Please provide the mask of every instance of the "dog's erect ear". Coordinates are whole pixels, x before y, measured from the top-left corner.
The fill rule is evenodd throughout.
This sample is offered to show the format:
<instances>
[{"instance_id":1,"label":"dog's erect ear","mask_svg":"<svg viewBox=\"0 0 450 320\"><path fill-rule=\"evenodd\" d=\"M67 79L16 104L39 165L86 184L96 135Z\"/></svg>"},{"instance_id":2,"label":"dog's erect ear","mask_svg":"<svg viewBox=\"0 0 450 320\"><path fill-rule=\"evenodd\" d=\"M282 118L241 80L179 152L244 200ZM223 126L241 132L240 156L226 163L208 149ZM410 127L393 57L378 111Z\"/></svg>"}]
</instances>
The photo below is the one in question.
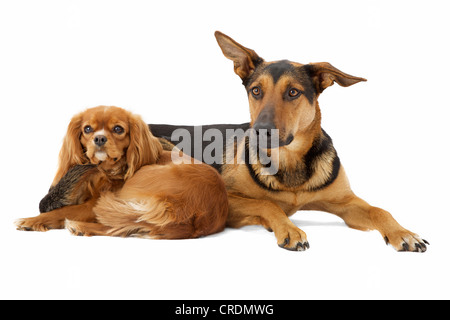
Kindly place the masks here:
<instances>
[{"instance_id":1,"label":"dog's erect ear","mask_svg":"<svg viewBox=\"0 0 450 320\"><path fill-rule=\"evenodd\" d=\"M333 66L329 63L325 62L319 63L311 63L307 66L316 89L317 93L322 93L324 89L332 85L336 82L341 86L347 87L362 81L367 81L366 79L349 75L339 70Z\"/></svg>"},{"instance_id":2,"label":"dog's erect ear","mask_svg":"<svg viewBox=\"0 0 450 320\"><path fill-rule=\"evenodd\" d=\"M257 55L256 52L241 45L226 35L216 30L215 36L220 47L223 53L226 57L234 62L234 71L244 82L255 69L258 64L265 61Z\"/></svg>"}]
</instances>

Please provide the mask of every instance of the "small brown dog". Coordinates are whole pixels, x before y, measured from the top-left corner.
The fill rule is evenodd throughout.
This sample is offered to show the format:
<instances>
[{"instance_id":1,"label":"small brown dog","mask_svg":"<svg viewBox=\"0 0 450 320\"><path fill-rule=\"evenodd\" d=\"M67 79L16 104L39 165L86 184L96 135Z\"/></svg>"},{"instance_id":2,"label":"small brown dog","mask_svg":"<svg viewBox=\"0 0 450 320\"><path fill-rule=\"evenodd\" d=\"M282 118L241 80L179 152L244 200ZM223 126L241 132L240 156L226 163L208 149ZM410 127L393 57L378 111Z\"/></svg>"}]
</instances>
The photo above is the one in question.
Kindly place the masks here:
<instances>
[{"instance_id":1,"label":"small brown dog","mask_svg":"<svg viewBox=\"0 0 450 320\"><path fill-rule=\"evenodd\" d=\"M62 176L75 176L71 188L65 196L70 205L43 213L37 217L21 219L15 222L19 230L34 231L44 231L66 227L72 234L81 235L140 236L165 239L194 238L218 232L224 229L228 213L227 195L223 180L214 169L204 164L171 164L170 152L163 151L160 143L150 132L146 123L139 117L121 108L100 106L78 114L71 120L60 152L59 167L51 188L57 188Z\"/></svg>"}]
</instances>

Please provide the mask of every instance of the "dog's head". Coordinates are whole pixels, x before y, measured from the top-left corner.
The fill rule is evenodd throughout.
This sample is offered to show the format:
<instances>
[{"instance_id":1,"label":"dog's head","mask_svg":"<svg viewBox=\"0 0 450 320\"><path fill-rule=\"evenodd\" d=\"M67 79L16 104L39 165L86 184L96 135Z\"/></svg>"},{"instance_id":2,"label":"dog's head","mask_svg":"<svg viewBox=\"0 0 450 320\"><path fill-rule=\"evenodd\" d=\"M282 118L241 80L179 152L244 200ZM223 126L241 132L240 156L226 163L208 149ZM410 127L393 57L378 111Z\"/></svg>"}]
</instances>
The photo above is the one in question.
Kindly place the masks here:
<instances>
[{"instance_id":1,"label":"dog's head","mask_svg":"<svg viewBox=\"0 0 450 320\"><path fill-rule=\"evenodd\" d=\"M100 106L85 111L74 116L70 123L60 152L59 169L52 185L55 185L72 166L78 164L96 164L118 174L123 174L125 179L131 177L141 166L155 163L162 151L160 143L150 132L146 123L138 116L121 108ZM123 167L126 172L119 172Z\"/></svg>"},{"instance_id":2,"label":"dog's head","mask_svg":"<svg viewBox=\"0 0 450 320\"><path fill-rule=\"evenodd\" d=\"M215 35L219 45L226 57L234 62L234 71L242 80L248 94L251 117L251 125L257 132L262 129L267 129L269 133L273 129L279 129L279 146L289 145L295 138L308 130L316 121L320 121L320 111L316 100L322 91L336 82L340 85L346 87L367 79L349 75L339 70L328 63L311 63L306 65L285 60L271 62L267 62L256 54L256 52L241 45L229 37L217 31Z\"/></svg>"}]
</instances>

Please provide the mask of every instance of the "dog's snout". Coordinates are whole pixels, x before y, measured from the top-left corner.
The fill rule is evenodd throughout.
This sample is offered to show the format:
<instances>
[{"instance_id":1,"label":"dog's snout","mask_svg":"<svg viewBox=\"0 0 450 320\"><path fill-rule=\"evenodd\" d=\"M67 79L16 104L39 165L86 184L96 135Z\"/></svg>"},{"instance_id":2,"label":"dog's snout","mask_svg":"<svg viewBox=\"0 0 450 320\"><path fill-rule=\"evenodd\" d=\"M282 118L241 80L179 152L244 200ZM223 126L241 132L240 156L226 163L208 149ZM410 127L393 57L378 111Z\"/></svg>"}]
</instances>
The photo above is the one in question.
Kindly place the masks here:
<instances>
[{"instance_id":1,"label":"dog's snout","mask_svg":"<svg viewBox=\"0 0 450 320\"><path fill-rule=\"evenodd\" d=\"M107 141L107 140L106 136L102 135L99 135L95 137L94 140L95 145L97 145L99 147L103 146Z\"/></svg>"},{"instance_id":2,"label":"dog's snout","mask_svg":"<svg viewBox=\"0 0 450 320\"><path fill-rule=\"evenodd\" d=\"M274 121L274 107L270 105L267 105L261 112L257 118L253 126L257 134L260 134L260 130L265 129L263 132L268 133L266 134L270 136L271 130L276 129L276 127Z\"/></svg>"}]
</instances>

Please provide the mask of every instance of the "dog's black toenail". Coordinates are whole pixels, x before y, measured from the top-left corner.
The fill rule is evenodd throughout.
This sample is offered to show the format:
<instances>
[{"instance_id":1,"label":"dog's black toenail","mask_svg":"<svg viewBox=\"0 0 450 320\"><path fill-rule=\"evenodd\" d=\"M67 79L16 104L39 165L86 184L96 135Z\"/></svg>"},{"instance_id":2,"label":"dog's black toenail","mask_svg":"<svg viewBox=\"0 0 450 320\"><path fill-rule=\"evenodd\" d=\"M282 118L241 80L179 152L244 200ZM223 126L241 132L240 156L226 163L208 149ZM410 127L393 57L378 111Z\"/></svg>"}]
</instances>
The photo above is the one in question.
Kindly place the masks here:
<instances>
[{"instance_id":1,"label":"dog's black toenail","mask_svg":"<svg viewBox=\"0 0 450 320\"><path fill-rule=\"evenodd\" d=\"M422 252L425 252L427 249L426 245L424 243L420 243L420 245Z\"/></svg>"},{"instance_id":2,"label":"dog's black toenail","mask_svg":"<svg viewBox=\"0 0 450 320\"><path fill-rule=\"evenodd\" d=\"M403 251L409 251L409 245L407 243L403 243L402 245L403 249Z\"/></svg>"},{"instance_id":3,"label":"dog's black toenail","mask_svg":"<svg viewBox=\"0 0 450 320\"><path fill-rule=\"evenodd\" d=\"M289 244L289 238L285 238L284 242L280 244L277 245L282 248Z\"/></svg>"}]
</instances>

